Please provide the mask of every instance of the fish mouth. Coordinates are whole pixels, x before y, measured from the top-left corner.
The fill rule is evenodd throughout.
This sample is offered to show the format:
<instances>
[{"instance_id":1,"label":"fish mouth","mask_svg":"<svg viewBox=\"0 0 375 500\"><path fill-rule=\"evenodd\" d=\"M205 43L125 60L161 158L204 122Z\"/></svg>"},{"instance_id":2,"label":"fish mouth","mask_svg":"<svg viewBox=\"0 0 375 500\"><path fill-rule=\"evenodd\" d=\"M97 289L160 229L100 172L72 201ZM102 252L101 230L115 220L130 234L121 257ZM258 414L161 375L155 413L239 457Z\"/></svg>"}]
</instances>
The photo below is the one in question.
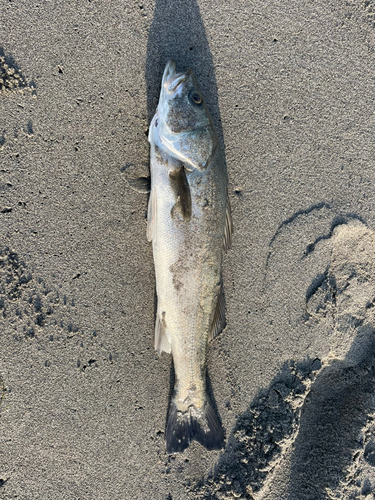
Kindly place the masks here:
<instances>
[{"instance_id":1,"label":"fish mouth","mask_svg":"<svg viewBox=\"0 0 375 500\"><path fill-rule=\"evenodd\" d=\"M164 71L162 82L163 87L167 90L168 93L174 93L183 82L187 81L191 73L190 67L185 73L176 73L176 62L172 60L168 61L168 62Z\"/></svg>"}]
</instances>

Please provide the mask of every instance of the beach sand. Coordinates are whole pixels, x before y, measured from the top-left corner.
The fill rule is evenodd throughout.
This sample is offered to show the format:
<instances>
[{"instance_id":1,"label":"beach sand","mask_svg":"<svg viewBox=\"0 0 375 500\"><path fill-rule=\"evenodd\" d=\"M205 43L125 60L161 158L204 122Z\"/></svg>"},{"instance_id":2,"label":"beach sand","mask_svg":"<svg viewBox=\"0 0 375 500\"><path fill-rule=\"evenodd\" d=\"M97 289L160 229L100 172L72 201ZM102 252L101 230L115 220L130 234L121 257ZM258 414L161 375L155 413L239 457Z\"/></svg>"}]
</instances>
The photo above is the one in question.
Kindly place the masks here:
<instances>
[{"instance_id":1,"label":"beach sand","mask_svg":"<svg viewBox=\"0 0 375 500\"><path fill-rule=\"evenodd\" d=\"M238 2L233 0L205 1L51 1L2 0L0 7L0 499L157 499L163 500L208 499L301 500L375 498L375 181L374 158L375 116L375 1L344 0ZM127 188L127 179L148 173L147 128L156 108L163 66L173 56L180 70L194 68L225 150L234 228L233 246L224 258L224 283L227 305L227 327L209 346L208 365L210 386L226 432L226 449L209 452L195 442L182 454L166 454L164 435L171 384L171 356L154 352L155 285L152 249L146 238L147 197Z\"/></svg>"}]
</instances>

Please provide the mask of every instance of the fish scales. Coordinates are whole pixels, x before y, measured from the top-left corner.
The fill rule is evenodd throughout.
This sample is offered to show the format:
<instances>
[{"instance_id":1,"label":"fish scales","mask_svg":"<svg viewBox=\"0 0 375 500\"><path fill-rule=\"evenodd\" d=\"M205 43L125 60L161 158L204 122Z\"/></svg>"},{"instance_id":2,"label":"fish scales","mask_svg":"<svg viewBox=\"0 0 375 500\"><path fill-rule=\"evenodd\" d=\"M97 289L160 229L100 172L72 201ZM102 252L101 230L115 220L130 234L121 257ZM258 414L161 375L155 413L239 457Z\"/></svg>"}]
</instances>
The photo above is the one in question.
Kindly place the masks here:
<instances>
[{"instance_id":1,"label":"fish scales","mask_svg":"<svg viewBox=\"0 0 375 500\"><path fill-rule=\"evenodd\" d=\"M216 133L193 72L176 73L176 64L171 60L167 65L163 77L161 93L157 110L151 124L149 134L151 167L151 187L148 211L148 239L152 241L156 277L157 309L155 332L155 347L159 353L163 351L172 352L175 374L175 386L166 429L167 451L183 451L194 438L211 450L223 446L223 429L207 393L206 375L207 341L221 331L225 322L224 302L222 287L222 251L230 245L232 226L227 191L227 179L224 160Z\"/></svg>"}]
</instances>

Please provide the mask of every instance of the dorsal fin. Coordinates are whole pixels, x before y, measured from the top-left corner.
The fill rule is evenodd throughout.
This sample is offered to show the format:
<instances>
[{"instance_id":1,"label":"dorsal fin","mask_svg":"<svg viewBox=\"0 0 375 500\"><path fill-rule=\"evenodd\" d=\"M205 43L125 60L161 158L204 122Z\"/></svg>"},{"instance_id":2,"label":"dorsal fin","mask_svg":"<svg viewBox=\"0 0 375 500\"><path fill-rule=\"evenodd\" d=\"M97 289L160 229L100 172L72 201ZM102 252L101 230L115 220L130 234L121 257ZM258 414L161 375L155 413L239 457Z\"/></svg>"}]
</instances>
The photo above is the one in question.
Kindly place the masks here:
<instances>
[{"instance_id":1,"label":"dorsal fin","mask_svg":"<svg viewBox=\"0 0 375 500\"><path fill-rule=\"evenodd\" d=\"M228 195L227 194L226 207L226 213L225 226L223 242L223 247L224 251L226 251L231 247L232 239L233 226L231 212L230 204Z\"/></svg>"},{"instance_id":2,"label":"dorsal fin","mask_svg":"<svg viewBox=\"0 0 375 500\"><path fill-rule=\"evenodd\" d=\"M157 205L157 201L156 188L154 187L150 194L148 206L147 223L147 237L148 241L155 241L156 237L156 227Z\"/></svg>"},{"instance_id":3,"label":"dorsal fin","mask_svg":"<svg viewBox=\"0 0 375 500\"><path fill-rule=\"evenodd\" d=\"M225 309L225 298L223 288L223 284L221 280L220 291L218 296L214 314L211 329L208 338L209 341L216 337L226 326Z\"/></svg>"}]
</instances>

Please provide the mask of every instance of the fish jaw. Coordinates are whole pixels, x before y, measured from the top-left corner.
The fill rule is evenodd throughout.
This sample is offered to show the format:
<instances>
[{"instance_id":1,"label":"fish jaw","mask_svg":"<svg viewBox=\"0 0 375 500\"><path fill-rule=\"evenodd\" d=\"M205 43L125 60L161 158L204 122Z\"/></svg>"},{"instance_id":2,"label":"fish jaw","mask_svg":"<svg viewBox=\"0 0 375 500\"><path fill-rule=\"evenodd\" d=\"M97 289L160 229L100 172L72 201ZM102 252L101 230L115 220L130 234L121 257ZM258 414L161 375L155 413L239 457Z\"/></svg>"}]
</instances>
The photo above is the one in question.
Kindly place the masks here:
<instances>
[{"instance_id":1,"label":"fish jaw","mask_svg":"<svg viewBox=\"0 0 375 500\"><path fill-rule=\"evenodd\" d=\"M192 73L190 68L185 72L176 73L176 63L173 59L167 62L164 72L162 80L162 92L160 93L166 92L170 94L174 94L180 91L180 85L187 80Z\"/></svg>"},{"instance_id":2,"label":"fish jaw","mask_svg":"<svg viewBox=\"0 0 375 500\"><path fill-rule=\"evenodd\" d=\"M173 60L169 60L166 65L163 75L162 80L162 87L164 87L166 81L170 79L176 72L176 62Z\"/></svg>"},{"instance_id":3,"label":"fish jaw","mask_svg":"<svg viewBox=\"0 0 375 500\"><path fill-rule=\"evenodd\" d=\"M164 108L169 99L181 94L182 84L187 81L192 72L189 68L185 73L179 72L181 73L176 73L176 62L172 60L167 62L163 75L159 100L158 108Z\"/></svg>"}]
</instances>

